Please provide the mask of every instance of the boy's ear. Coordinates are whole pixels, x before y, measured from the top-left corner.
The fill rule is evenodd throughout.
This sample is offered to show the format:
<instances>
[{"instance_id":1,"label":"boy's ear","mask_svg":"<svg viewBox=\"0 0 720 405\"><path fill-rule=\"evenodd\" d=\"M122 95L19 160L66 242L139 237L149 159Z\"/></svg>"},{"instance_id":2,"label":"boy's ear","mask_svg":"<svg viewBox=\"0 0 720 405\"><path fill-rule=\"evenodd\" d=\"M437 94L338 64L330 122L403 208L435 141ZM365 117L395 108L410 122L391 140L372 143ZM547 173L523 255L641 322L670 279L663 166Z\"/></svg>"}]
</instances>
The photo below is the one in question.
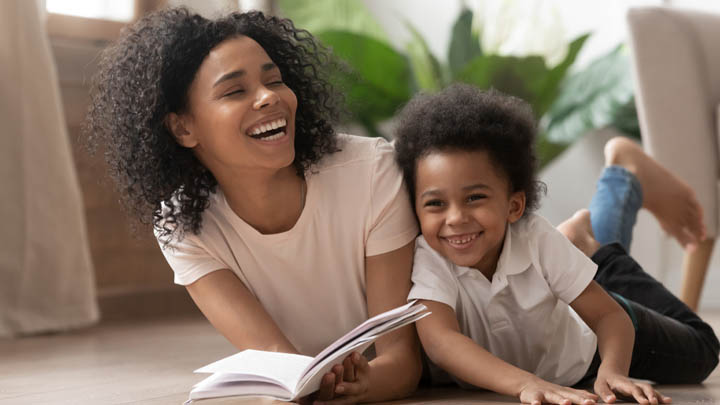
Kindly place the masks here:
<instances>
[{"instance_id":1,"label":"boy's ear","mask_svg":"<svg viewBox=\"0 0 720 405\"><path fill-rule=\"evenodd\" d=\"M523 215L525 208L526 196L524 191L518 191L510 194L509 205L508 222L513 223L520 219Z\"/></svg>"},{"instance_id":2,"label":"boy's ear","mask_svg":"<svg viewBox=\"0 0 720 405\"><path fill-rule=\"evenodd\" d=\"M165 125L173 135L177 143L186 148L193 148L199 143L189 127L186 116L171 112L165 116Z\"/></svg>"}]
</instances>

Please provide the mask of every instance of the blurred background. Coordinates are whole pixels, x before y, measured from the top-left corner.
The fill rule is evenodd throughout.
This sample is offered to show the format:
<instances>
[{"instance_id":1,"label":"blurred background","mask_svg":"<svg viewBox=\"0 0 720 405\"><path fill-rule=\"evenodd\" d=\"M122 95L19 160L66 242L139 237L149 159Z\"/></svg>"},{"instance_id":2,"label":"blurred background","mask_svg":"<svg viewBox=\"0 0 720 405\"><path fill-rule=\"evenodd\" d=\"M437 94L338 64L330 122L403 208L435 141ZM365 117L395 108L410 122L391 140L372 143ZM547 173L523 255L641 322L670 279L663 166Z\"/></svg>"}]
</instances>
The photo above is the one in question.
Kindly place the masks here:
<instances>
[{"instance_id":1,"label":"blurred background","mask_svg":"<svg viewBox=\"0 0 720 405\"><path fill-rule=\"evenodd\" d=\"M293 19L297 26L308 29L347 63L349 71L334 78L345 87L352 119L342 125L343 132L392 138L394 113L417 92L437 90L456 80L486 88L493 87L529 100L541 123L538 147L542 160L542 177L549 189L540 211L556 225L589 202L603 162L602 147L607 138L620 134L642 141L635 103L626 14L631 7L652 6L692 9L720 13L720 2L697 0L634 1L546 0L239 0L34 0L35 9L20 1L3 3L5 25L37 27L37 34L10 35L0 42L4 68L0 67L0 80L6 90L14 87L30 107L13 111L17 98L2 101L2 118L33 122L50 115L51 131L38 126L32 142L17 141L17 135L2 136L5 153L15 157L2 163L4 187L19 198L0 202L3 246L0 255L0 337L72 328L105 319L137 319L196 312L184 289L172 284L172 275L149 229L132 227L105 172L101 150L92 157L79 144L80 129L87 106L89 84L99 52L118 36L123 27L160 7L185 5L209 17L233 10L258 9ZM665 236L653 218L643 212L635 233L632 253L645 268L675 292L679 289L683 254L676 242ZM720 288L705 287L701 303L702 309L720 309ZM706 287L720 284L717 253L711 261ZM62 192L46 195L47 185L66 185ZM30 62L7 64L37 54ZM36 166L44 166L44 171L27 175ZM28 125L19 125L20 133L28 133ZM25 100L37 86L37 95ZM39 69L38 77L27 72Z\"/></svg>"}]
</instances>

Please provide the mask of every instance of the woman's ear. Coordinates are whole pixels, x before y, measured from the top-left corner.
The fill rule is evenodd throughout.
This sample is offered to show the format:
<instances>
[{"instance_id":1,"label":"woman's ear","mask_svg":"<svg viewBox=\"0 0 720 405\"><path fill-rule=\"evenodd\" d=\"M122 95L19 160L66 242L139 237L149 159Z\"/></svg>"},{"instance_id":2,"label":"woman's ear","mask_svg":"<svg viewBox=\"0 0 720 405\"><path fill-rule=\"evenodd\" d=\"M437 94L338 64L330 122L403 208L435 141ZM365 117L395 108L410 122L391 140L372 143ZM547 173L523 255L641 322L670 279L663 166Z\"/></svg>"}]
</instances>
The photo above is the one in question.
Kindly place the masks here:
<instances>
[{"instance_id":1,"label":"woman's ear","mask_svg":"<svg viewBox=\"0 0 720 405\"><path fill-rule=\"evenodd\" d=\"M526 196L524 191L518 191L510 194L509 205L508 222L513 223L520 219L523 215L525 208L526 200Z\"/></svg>"},{"instance_id":2,"label":"woman's ear","mask_svg":"<svg viewBox=\"0 0 720 405\"><path fill-rule=\"evenodd\" d=\"M167 114L164 121L167 128L173 135L177 143L186 148L192 148L198 145L198 141L190 129L186 117L173 112Z\"/></svg>"}]
</instances>

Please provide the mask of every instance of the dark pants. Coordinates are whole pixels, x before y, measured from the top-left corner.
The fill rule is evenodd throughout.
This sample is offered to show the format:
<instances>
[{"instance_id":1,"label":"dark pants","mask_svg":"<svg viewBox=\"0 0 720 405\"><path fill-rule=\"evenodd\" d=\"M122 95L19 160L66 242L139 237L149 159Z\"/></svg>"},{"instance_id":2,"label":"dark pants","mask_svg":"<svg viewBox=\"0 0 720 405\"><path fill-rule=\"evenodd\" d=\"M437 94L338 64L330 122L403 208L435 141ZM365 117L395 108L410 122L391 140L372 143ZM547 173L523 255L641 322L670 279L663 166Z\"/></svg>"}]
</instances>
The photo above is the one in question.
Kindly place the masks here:
<instances>
[{"instance_id":1,"label":"dark pants","mask_svg":"<svg viewBox=\"0 0 720 405\"><path fill-rule=\"evenodd\" d=\"M634 378L645 379L665 384L700 383L714 370L718 363L718 355L720 344L712 328L654 278L648 274L628 255L619 243L611 243L603 246L592 256L592 260L599 266L595 279L628 313L635 327L635 338L629 375ZM598 352L582 382L586 382L596 376L600 362Z\"/></svg>"}]
</instances>

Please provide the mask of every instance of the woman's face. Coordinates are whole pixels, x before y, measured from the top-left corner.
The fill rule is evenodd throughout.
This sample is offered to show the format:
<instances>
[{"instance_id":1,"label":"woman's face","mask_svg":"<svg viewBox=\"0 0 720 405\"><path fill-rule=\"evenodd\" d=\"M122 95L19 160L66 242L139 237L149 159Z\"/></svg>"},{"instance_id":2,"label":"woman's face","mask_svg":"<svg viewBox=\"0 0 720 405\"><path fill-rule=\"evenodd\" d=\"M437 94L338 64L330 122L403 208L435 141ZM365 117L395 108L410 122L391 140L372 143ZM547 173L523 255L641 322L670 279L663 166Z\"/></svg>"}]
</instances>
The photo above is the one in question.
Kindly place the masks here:
<instances>
[{"instance_id":1,"label":"woman's face","mask_svg":"<svg viewBox=\"0 0 720 405\"><path fill-rule=\"evenodd\" d=\"M280 71L261 46L249 37L242 36L226 40L212 49L201 65L188 91L189 108L187 112L171 118L170 126L180 144L193 149L196 155L205 166L218 177L225 172L234 172L238 169L251 170L279 169L290 166L294 159L295 116L297 107L297 98L291 89L284 84Z\"/></svg>"}]
</instances>

